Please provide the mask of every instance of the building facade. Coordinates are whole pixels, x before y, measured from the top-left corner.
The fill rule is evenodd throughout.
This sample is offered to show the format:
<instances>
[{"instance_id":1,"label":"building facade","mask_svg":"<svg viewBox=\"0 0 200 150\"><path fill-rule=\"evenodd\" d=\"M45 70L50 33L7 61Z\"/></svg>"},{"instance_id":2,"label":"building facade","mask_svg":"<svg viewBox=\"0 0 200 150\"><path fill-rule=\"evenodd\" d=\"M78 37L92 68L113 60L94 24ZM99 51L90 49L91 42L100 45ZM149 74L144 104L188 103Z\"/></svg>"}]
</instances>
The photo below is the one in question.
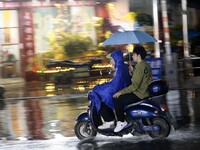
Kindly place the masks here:
<instances>
[{"instance_id":1,"label":"building facade","mask_svg":"<svg viewBox=\"0 0 200 150\"><path fill-rule=\"evenodd\" d=\"M64 1L60 0L59 3L56 1L26 1L22 2L17 0L14 0L9 2L5 1L0 2L0 38L1 60L1 71L0 77L6 78L9 77L17 77L21 76L27 78L25 73L27 69L34 61L35 54L41 53L49 50L49 44L48 39L54 34L64 31L72 31L70 32L85 34L91 37L94 43L97 44L97 37L94 22L94 18L97 17L108 19L113 26L121 26L130 28L133 23L123 18L128 12L145 12L153 17L153 5L151 0L79 0L72 0ZM182 25L182 17L181 0L167 0L170 28L178 24ZM189 28L198 28L200 16L199 1L188 1L188 9L187 13L188 17L188 24ZM159 10L159 16L161 11L160 5L160 1L158 0ZM162 33L160 30L160 37L162 37ZM160 18L160 24L162 24L162 20ZM153 30L153 26L149 29ZM5 65L2 65L3 61Z\"/></svg>"},{"instance_id":2,"label":"building facade","mask_svg":"<svg viewBox=\"0 0 200 150\"><path fill-rule=\"evenodd\" d=\"M54 34L58 34L63 31L64 32L71 32L88 35L93 40L94 44L96 40L96 34L93 19L96 15L95 10L95 1L70 1L61 3L53 2L39 2L41 1L34 2L28 1L20 2L14 1L16 2L0 2L0 32L1 66L1 77L5 78L14 77L19 77L21 76L25 78L28 77L26 73L27 69L34 69L30 67L34 62L35 54L41 53L49 50L49 38Z\"/></svg>"}]
</instances>

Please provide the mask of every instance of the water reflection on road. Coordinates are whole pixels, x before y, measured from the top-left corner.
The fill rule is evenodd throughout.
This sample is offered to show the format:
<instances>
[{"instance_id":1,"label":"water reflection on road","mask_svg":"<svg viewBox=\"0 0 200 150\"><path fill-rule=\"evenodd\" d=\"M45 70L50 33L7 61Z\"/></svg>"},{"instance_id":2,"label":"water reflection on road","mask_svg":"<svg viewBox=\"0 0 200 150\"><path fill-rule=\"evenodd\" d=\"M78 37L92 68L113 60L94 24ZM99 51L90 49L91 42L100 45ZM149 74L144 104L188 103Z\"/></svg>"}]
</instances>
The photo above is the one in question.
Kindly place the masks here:
<instances>
[{"instance_id":1,"label":"water reflection on road","mask_svg":"<svg viewBox=\"0 0 200 150\"><path fill-rule=\"evenodd\" d=\"M24 137L30 139L40 139L53 138L52 133L60 133L65 136L74 136L74 132L73 130L75 123L75 119L78 115L80 113L87 110L87 106L89 102L86 97L88 91L93 88L96 84L100 84L106 82L110 80L110 76L99 78L74 79L70 85L55 85L54 83L50 83L36 82L26 83L8 87L9 90L5 93L5 100L1 100L0 106L0 128L2 128L1 137L7 137L11 138Z\"/></svg>"},{"instance_id":2,"label":"water reflection on road","mask_svg":"<svg viewBox=\"0 0 200 150\"><path fill-rule=\"evenodd\" d=\"M5 100L0 100L0 136L12 139L54 139L56 135L61 135L65 137L74 137L74 131L75 119L79 113L87 110L87 106L89 102L86 97L86 94L95 84L107 81L109 79L95 80L88 79L88 81L75 81L80 83L79 84L63 85L55 85L51 83L36 83L28 84L22 87L18 90L13 87L16 92L7 91ZM167 150L172 149L197 149L200 144L200 132L199 134L200 126L200 89L184 89L180 90L174 90L169 92L167 96L167 101L170 111L176 120L178 125L178 130L172 133L167 139L162 141L154 140L147 136L135 137L132 136L123 138L119 137L114 138L112 137L107 137L106 141L104 136L99 135L94 139L89 139L85 141L80 141L76 138L72 139L74 143L78 143L77 148L82 150L97 149L110 149L131 149L148 149L149 146L152 149L157 150L162 148ZM19 96L28 98L19 99Z\"/></svg>"},{"instance_id":3,"label":"water reflection on road","mask_svg":"<svg viewBox=\"0 0 200 150\"><path fill-rule=\"evenodd\" d=\"M25 137L31 139L40 139L53 138L53 133L59 133L67 137L74 136L74 131L75 119L78 114L82 112L87 110L87 106L89 102L86 97L86 93L82 94L72 94L70 98L65 95L60 96L56 96L37 99L38 98L30 99L21 99L23 100L7 99L6 102L1 100L0 107L1 136L8 136L11 138L21 137ZM179 128L186 127L195 126L199 124L200 113L199 111L200 107L200 103L199 99L200 95L200 91L196 90L192 91L186 90L181 91L170 91L167 96L168 104L170 111L177 121ZM34 93L34 96L37 96L37 92L32 91L30 95Z\"/></svg>"},{"instance_id":4,"label":"water reflection on road","mask_svg":"<svg viewBox=\"0 0 200 150\"><path fill-rule=\"evenodd\" d=\"M189 125L198 124L200 123L200 110L199 112L200 106L200 89L181 89L183 90L171 91L169 92L167 96L167 100L170 111L176 119L179 126Z\"/></svg>"},{"instance_id":5,"label":"water reflection on road","mask_svg":"<svg viewBox=\"0 0 200 150\"><path fill-rule=\"evenodd\" d=\"M31 139L41 139L52 138L53 133L59 133L65 136L73 136L74 134L73 130L76 116L83 111L87 109L88 102L85 97L81 98L76 98L68 99L64 98L60 99L56 99L52 98L46 99L22 100L11 100L6 102L6 105L2 106L0 111L1 133L3 137L6 136L10 138L24 137Z\"/></svg>"},{"instance_id":6,"label":"water reflection on road","mask_svg":"<svg viewBox=\"0 0 200 150\"><path fill-rule=\"evenodd\" d=\"M162 140L157 140L149 138L151 137L145 136L135 137L131 136L131 135L125 138L107 138L101 137L93 139L92 138L85 140L82 141L78 143L77 148L80 150L133 150L131 149L138 150L161 150L159 149L166 150L181 150L185 149L190 150L197 150L199 149L200 141L200 136L199 132L197 132L199 127L194 130L194 128L184 129L177 131L172 134L166 139Z\"/></svg>"}]
</instances>

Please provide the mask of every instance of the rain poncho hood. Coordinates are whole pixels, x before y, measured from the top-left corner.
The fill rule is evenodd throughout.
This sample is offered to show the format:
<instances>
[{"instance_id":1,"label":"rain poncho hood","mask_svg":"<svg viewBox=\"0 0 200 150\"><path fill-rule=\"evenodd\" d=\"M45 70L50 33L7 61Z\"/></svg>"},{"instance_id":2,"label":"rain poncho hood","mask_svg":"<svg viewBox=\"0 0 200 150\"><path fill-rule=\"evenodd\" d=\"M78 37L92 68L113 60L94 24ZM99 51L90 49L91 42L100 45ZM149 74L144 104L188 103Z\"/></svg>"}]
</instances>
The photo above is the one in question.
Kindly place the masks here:
<instances>
[{"instance_id":1,"label":"rain poncho hood","mask_svg":"<svg viewBox=\"0 0 200 150\"><path fill-rule=\"evenodd\" d=\"M131 77L129 73L128 66L124 62L123 54L121 50L117 50L110 54L110 56L114 59L115 63L115 74L113 78L113 79L108 82L103 84L99 84L95 86L92 90L90 94L90 99L92 102L93 106L95 106L98 112L100 110L101 104L102 102L106 104L109 107L113 109L114 108L113 97L114 94L119 91L131 84Z\"/></svg>"}]
</instances>

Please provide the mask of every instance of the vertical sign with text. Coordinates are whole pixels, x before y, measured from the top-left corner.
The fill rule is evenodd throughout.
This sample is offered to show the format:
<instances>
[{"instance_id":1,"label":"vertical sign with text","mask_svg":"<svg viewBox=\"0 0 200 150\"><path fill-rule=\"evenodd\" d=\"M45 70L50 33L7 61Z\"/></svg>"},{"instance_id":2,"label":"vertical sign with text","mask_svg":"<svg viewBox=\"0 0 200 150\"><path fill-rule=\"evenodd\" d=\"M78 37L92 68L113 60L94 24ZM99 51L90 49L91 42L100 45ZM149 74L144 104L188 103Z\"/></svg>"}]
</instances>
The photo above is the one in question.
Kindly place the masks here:
<instances>
[{"instance_id":1,"label":"vertical sign with text","mask_svg":"<svg viewBox=\"0 0 200 150\"><path fill-rule=\"evenodd\" d=\"M23 69L22 72L24 72L24 77L27 78L25 70L26 70L30 71L28 67L32 65L33 65L34 61L34 56L35 52L34 47L34 35L33 20L32 9L30 8L21 8L19 11L19 17L20 29L20 33L21 51L22 69Z\"/></svg>"},{"instance_id":2,"label":"vertical sign with text","mask_svg":"<svg viewBox=\"0 0 200 150\"><path fill-rule=\"evenodd\" d=\"M148 58L146 59L145 59L150 65L152 69L152 72L153 80L161 79L162 77L162 67L163 63L162 65L162 59L160 58Z\"/></svg>"}]
</instances>

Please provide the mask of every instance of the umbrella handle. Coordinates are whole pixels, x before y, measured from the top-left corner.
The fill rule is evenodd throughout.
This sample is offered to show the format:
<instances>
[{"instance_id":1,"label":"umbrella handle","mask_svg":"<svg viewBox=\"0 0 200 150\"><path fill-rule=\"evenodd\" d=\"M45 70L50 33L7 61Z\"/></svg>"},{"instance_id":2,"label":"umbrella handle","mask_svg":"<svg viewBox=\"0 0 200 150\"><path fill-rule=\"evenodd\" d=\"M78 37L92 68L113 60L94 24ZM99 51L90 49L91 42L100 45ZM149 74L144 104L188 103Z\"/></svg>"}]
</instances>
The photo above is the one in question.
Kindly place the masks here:
<instances>
[{"instance_id":1,"label":"umbrella handle","mask_svg":"<svg viewBox=\"0 0 200 150\"><path fill-rule=\"evenodd\" d=\"M129 64L131 64L131 57L130 52L128 52L129 54Z\"/></svg>"},{"instance_id":2,"label":"umbrella handle","mask_svg":"<svg viewBox=\"0 0 200 150\"><path fill-rule=\"evenodd\" d=\"M131 64L131 57L130 52L128 52L129 58L128 64L129 66L129 74L132 75L133 68Z\"/></svg>"}]
</instances>

